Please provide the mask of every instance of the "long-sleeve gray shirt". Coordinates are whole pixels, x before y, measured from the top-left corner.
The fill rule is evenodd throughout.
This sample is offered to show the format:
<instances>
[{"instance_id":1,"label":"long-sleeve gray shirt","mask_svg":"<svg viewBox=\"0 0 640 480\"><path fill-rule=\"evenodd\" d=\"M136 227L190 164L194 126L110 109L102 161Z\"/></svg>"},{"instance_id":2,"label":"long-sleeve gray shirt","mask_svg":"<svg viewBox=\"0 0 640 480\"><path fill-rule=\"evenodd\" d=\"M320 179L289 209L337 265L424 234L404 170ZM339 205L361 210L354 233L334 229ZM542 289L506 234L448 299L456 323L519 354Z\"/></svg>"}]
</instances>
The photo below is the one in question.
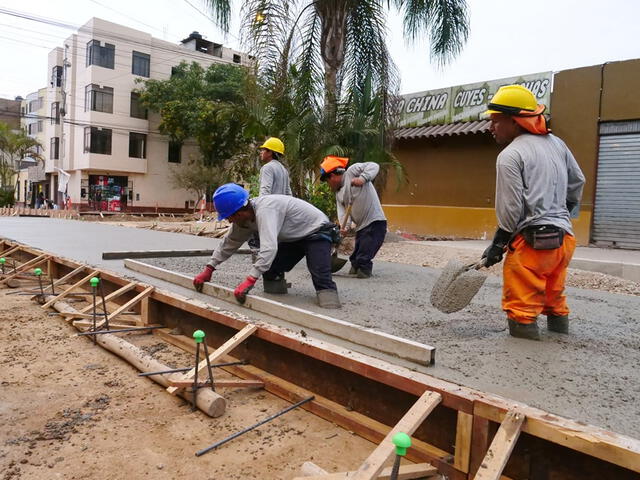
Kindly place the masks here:
<instances>
[{"instance_id":1,"label":"long-sleeve gray shirt","mask_svg":"<svg viewBox=\"0 0 640 480\"><path fill-rule=\"evenodd\" d=\"M339 222L343 222L346 208L349 204L353 204L350 217L356 225L356 230L359 231L375 221L386 220L378 195L372 182L378 174L380 168L378 164L373 162L367 162L363 163L356 163L350 166L342 176L343 180L341 188L336 192L337 212ZM352 186L351 182L355 177L360 177L364 179L365 183L362 187ZM348 219L346 225L350 224ZM340 225L344 228L345 225Z\"/></svg>"},{"instance_id":2,"label":"long-sleeve gray shirt","mask_svg":"<svg viewBox=\"0 0 640 480\"><path fill-rule=\"evenodd\" d=\"M259 195L269 195L273 194L292 195L289 174L286 168L278 160L272 160L262 166L260 170L260 184Z\"/></svg>"},{"instance_id":3,"label":"long-sleeve gray shirt","mask_svg":"<svg viewBox=\"0 0 640 480\"><path fill-rule=\"evenodd\" d=\"M242 226L236 222L232 224L230 230L213 253L208 264L215 268L230 257L246 241L251 237L254 232L258 232L260 239L260 249L255 262L251 270L250 275L257 278L263 273L269 269L277 253L278 243L299 241L316 232L323 226L331 223L326 215L308 202L291 196L283 195L266 195L249 200L255 212L255 221Z\"/></svg>"},{"instance_id":4,"label":"long-sleeve gray shirt","mask_svg":"<svg viewBox=\"0 0 640 480\"><path fill-rule=\"evenodd\" d=\"M499 227L514 234L531 225L554 225L561 228L567 232L573 234L567 203L579 204L582 194L585 178L573 155L564 142L551 134L545 135L535 135L526 133L518 136L498 155L497 162L496 195L496 213Z\"/></svg>"}]
</instances>

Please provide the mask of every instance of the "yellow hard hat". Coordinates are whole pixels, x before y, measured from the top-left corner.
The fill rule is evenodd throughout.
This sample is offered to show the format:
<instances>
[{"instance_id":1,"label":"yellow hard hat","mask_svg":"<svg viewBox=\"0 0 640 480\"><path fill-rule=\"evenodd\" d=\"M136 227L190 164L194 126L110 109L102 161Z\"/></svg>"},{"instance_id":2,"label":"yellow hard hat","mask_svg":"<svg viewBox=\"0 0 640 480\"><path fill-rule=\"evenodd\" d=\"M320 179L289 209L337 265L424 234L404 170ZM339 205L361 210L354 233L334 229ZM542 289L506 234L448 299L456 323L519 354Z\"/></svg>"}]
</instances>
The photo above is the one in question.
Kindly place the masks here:
<instances>
[{"instance_id":1,"label":"yellow hard hat","mask_svg":"<svg viewBox=\"0 0 640 480\"><path fill-rule=\"evenodd\" d=\"M269 137L259 148L263 149L267 149L280 154L284 154L285 147L283 143L280 139L273 137Z\"/></svg>"},{"instance_id":2,"label":"yellow hard hat","mask_svg":"<svg viewBox=\"0 0 640 480\"><path fill-rule=\"evenodd\" d=\"M522 110L534 112L538 107L536 99L534 95L530 90L523 86L514 84L500 87L493 97L488 105L488 109L484 114L489 114L504 113L512 115L516 115Z\"/></svg>"}]
</instances>

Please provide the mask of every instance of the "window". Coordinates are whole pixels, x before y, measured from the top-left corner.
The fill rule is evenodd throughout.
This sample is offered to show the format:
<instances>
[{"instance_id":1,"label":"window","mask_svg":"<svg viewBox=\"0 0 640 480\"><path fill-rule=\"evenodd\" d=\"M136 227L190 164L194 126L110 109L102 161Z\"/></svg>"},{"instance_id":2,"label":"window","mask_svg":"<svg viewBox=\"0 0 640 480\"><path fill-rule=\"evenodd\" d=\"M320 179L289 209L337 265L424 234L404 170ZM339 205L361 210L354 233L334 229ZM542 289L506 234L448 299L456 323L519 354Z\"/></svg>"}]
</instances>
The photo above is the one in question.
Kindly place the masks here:
<instances>
[{"instance_id":1,"label":"window","mask_svg":"<svg viewBox=\"0 0 640 480\"><path fill-rule=\"evenodd\" d=\"M52 102L51 107L51 124L60 124L60 119L59 102Z\"/></svg>"},{"instance_id":2,"label":"window","mask_svg":"<svg viewBox=\"0 0 640 480\"><path fill-rule=\"evenodd\" d=\"M54 66L52 70L51 81L51 86L54 87L61 87L62 85L62 80L63 70L62 66Z\"/></svg>"},{"instance_id":3,"label":"window","mask_svg":"<svg viewBox=\"0 0 640 480\"><path fill-rule=\"evenodd\" d=\"M87 43L86 58L86 66L94 65L103 67L105 68L114 69L115 51L115 46L111 44L105 43L103 47L98 40L92 40Z\"/></svg>"},{"instance_id":4,"label":"window","mask_svg":"<svg viewBox=\"0 0 640 480\"><path fill-rule=\"evenodd\" d=\"M39 133L43 132L43 121L41 120L40 119L37 123L37 132Z\"/></svg>"},{"instance_id":5,"label":"window","mask_svg":"<svg viewBox=\"0 0 640 480\"><path fill-rule=\"evenodd\" d=\"M233 62L239 64L241 63L241 56L236 54L234 54L233 57Z\"/></svg>"},{"instance_id":6,"label":"window","mask_svg":"<svg viewBox=\"0 0 640 480\"><path fill-rule=\"evenodd\" d=\"M111 155L112 129L103 129L95 127L85 127L84 134L84 150L85 152Z\"/></svg>"},{"instance_id":7,"label":"window","mask_svg":"<svg viewBox=\"0 0 640 480\"><path fill-rule=\"evenodd\" d=\"M168 149L168 162L173 163L181 163L181 153L182 143L180 142L170 141Z\"/></svg>"},{"instance_id":8,"label":"window","mask_svg":"<svg viewBox=\"0 0 640 480\"><path fill-rule=\"evenodd\" d=\"M109 87L101 87L95 84L90 84L85 87L85 111L89 110L109 113L113 113L113 88Z\"/></svg>"},{"instance_id":9,"label":"window","mask_svg":"<svg viewBox=\"0 0 640 480\"><path fill-rule=\"evenodd\" d=\"M29 102L28 107L28 113L31 113L36 111L40 109L42 105L42 99L41 97L37 99Z\"/></svg>"},{"instance_id":10,"label":"window","mask_svg":"<svg viewBox=\"0 0 640 480\"><path fill-rule=\"evenodd\" d=\"M143 107L140 102L140 95L135 92L131 92L130 109L130 116L135 118L146 119L148 118L148 110Z\"/></svg>"},{"instance_id":11,"label":"window","mask_svg":"<svg viewBox=\"0 0 640 480\"><path fill-rule=\"evenodd\" d=\"M36 125L35 123L31 123L27 125L27 134L30 135L34 134L35 133L35 129Z\"/></svg>"},{"instance_id":12,"label":"window","mask_svg":"<svg viewBox=\"0 0 640 480\"><path fill-rule=\"evenodd\" d=\"M132 51L132 74L141 76L146 77L150 77L150 55L135 51Z\"/></svg>"},{"instance_id":13,"label":"window","mask_svg":"<svg viewBox=\"0 0 640 480\"><path fill-rule=\"evenodd\" d=\"M129 157L136 158L146 158L146 134L131 132L129 140Z\"/></svg>"},{"instance_id":14,"label":"window","mask_svg":"<svg viewBox=\"0 0 640 480\"><path fill-rule=\"evenodd\" d=\"M59 159L59 137L53 137L51 138L50 147L50 159Z\"/></svg>"}]
</instances>

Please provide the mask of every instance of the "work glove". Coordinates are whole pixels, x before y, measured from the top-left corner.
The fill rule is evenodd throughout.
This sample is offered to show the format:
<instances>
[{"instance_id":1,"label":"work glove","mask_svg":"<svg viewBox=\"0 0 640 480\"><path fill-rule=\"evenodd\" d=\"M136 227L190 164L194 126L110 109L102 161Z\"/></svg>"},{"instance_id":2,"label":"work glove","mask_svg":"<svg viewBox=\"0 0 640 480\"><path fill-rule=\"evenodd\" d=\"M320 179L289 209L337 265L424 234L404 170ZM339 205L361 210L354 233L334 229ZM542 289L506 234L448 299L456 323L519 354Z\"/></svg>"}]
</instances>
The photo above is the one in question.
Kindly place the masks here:
<instances>
[{"instance_id":1,"label":"work glove","mask_svg":"<svg viewBox=\"0 0 640 480\"><path fill-rule=\"evenodd\" d=\"M215 268L209 265L206 265L203 271L194 277L193 282L195 289L199 292L201 292L203 287L204 282L210 281Z\"/></svg>"},{"instance_id":2,"label":"work glove","mask_svg":"<svg viewBox=\"0 0 640 480\"><path fill-rule=\"evenodd\" d=\"M484 266L489 267L502 261L505 248L508 244L511 238L511 233L498 227L491 245L485 249L482 255L482 259L484 260Z\"/></svg>"},{"instance_id":3,"label":"work glove","mask_svg":"<svg viewBox=\"0 0 640 480\"><path fill-rule=\"evenodd\" d=\"M238 302L242 304L246 301L246 296L255 285L258 279L252 276L250 274L243 282L238 285L234 291L234 294Z\"/></svg>"}]
</instances>

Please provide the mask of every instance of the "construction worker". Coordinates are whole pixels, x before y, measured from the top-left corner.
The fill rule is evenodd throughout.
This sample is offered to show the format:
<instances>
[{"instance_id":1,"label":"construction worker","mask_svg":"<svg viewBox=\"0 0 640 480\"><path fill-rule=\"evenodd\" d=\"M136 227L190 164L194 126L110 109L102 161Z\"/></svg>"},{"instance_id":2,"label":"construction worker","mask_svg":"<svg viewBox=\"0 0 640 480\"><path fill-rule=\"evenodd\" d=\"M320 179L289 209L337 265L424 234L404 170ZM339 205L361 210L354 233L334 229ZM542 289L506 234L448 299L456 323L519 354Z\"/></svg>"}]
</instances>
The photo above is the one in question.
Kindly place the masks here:
<instances>
[{"instance_id":1,"label":"construction worker","mask_svg":"<svg viewBox=\"0 0 640 480\"><path fill-rule=\"evenodd\" d=\"M326 181L336 197L338 220L342 222L341 227L341 234L345 236L352 219L356 225L356 237L354 251L350 257L351 267L349 274L355 275L359 278L371 278L373 265L372 260L384 242L387 229L387 222L376 191L372 183L379 171L379 164L372 162L356 163L347 168L349 158L333 156L326 156L321 165L321 181ZM344 218L349 205L351 206L349 218Z\"/></svg>"},{"instance_id":2,"label":"construction worker","mask_svg":"<svg viewBox=\"0 0 640 480\"><path fill-rule=\"evenodd\" d=\"M284 154L285 148L283 142L279 139L274 137L270 137L259 147L260 151L260 159L263 164L260 170L260 180L259 195L268 195L273 194L292 195L288 171L280 161Z\"/></svg>"},{"instance_id":3,"label":"construction worker","mask_svg":"<svg viewBox=\"0 0 640 480\"><path fill-rule=\"evenodd\" d=\"M280 161L282 155L284 155L285 148L283 142L279 139L274 137L270 137L259 147L260 155L260 160L264 165L260 168L259 185L259 195L281 194L286 195L292 195L290 184L289 174L286 168ZM251 236L248 242L252 255L252 261L255 262L260 246L260 240L257 232Z\"/></svg>"},{"instance_id":4,"label":"construction worker","mask_svg":"<svg viewBox=\"0 0 640 480\"><path fill-rule=\"evenodd\" d=\"M543 113L546 106L538 105L531 91L519 84L500 87L489 104L487 112L491 119L491 131L497 143L506 146L498 156L496 166L496 198L495 203L498 228L491 244L482 255L485 265L490 266L501 261L506 249L506 257L503 269L503 290L502 307L507 315L510 334L515 337L540 340L537 315L546 314L548 330L560 333L569 333L569 313L564 292L566 271L575 248L575 242L569 213L578 210L585 179L573 155L563 141L549 132Z\"/></svg>"},{"instance_id":5,"label":"construction worker","mask_svg":"<svg viewBox=\"0 0 640 480\"><path fill-rule=\"evenodd\" d=\"M193 279L194 287L200 291L204 282L209 281L215 268L230 257L255 232L259 232L261 240L260 250L248 276L233 292L241 304L262 274L265 293L287 293L287 286L284 273L290 271L304 256L317 294L318 304L324 308L341 308L336 285L331 278L331 249L338 236L337 227L329 221L326 215L312 205L300 199L285 195L267 195L249 199L249 193L237 184L229 183L218 188L212 196L219 220L228 219L232 224L231 229L213 253L211 259L200 274Z\"/></svg>"}]
</instances>

